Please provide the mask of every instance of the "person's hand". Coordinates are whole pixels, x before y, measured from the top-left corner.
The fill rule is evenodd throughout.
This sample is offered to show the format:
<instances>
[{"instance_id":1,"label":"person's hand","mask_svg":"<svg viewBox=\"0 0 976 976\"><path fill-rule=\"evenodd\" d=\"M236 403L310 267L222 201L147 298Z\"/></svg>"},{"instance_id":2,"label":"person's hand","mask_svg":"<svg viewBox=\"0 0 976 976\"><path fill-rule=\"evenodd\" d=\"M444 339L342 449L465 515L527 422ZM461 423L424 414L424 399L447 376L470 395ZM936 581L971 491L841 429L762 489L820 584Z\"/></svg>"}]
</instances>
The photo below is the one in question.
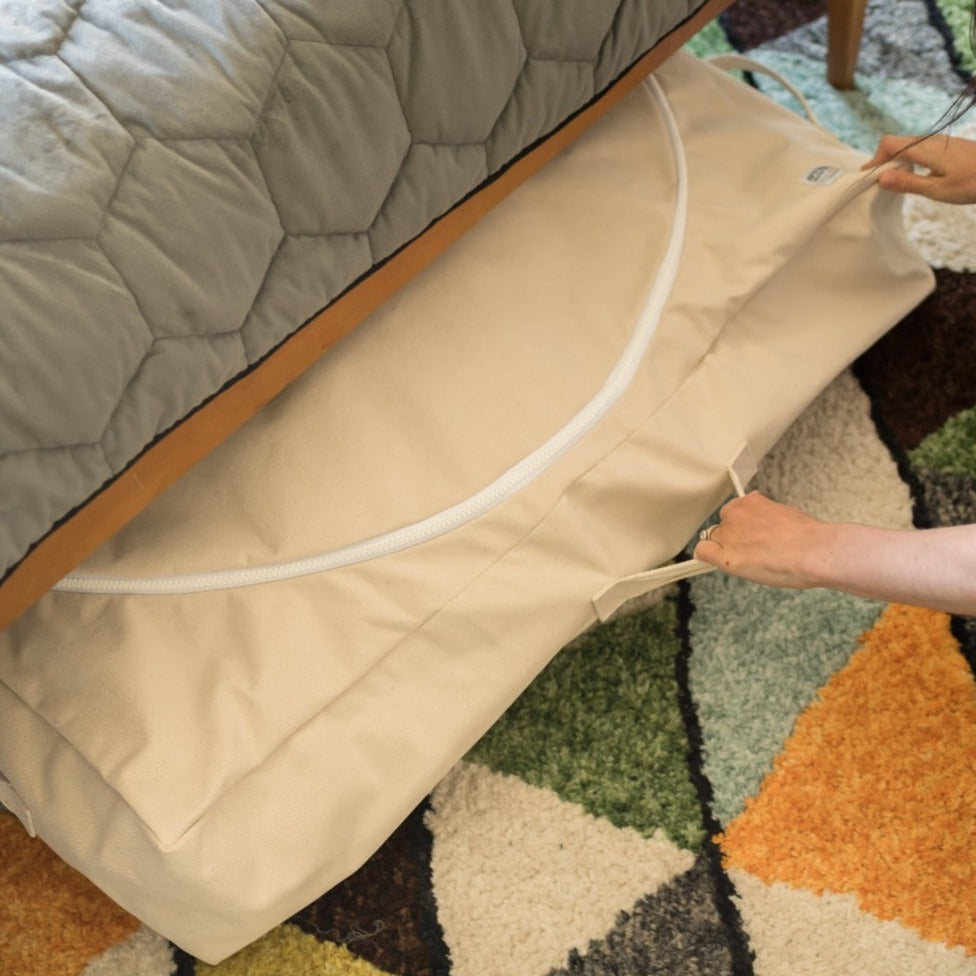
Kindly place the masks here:
<instances>
[{"instance_id":1,"label":"person's hand","mask_svg":"<svg viewBox=\"0 0 976 976\"><path fill-rule=\"evenodd\" d=\"M879 175L878 184L884 189L900 193L913 193L941 202L959 204L976 203L976 142L968 139L937 134L922 138L902 137L887 135L882 138L872 159L867 162L862 169L874 168L892 159L896 159L926 169L927 173L918 173L906 168L893 168Z\"/></svg>"},{"instance_id":2,"label":"person's hand","mask_svg":"<svg viewBox=\"0 0 976 976\"><path fill-rule=\"evenodd\" d=\"M787 588L804 588L820 584L814 573L825 543L829 544L831 526L793 507L776 502L756 492L752 492L729 502L720 509L720 521L695 547L694 556L731 574L764 584Z\"/></svg>"},{"instance_id":3,"label":"person's hand","mask_svg":"<svg viewBox=\"0 0 976 976\"><path fill-rule=\"evenodd\" d=\"M923 530L882 528L855 523L824 522L788 505L777 503L754 491L723 506L720 520L695 547L694 556L729 573L758 583L792 589L823 587L875 600L925 606L957 614L976 616L976 523Z\"/></svg>"}]
</instances>

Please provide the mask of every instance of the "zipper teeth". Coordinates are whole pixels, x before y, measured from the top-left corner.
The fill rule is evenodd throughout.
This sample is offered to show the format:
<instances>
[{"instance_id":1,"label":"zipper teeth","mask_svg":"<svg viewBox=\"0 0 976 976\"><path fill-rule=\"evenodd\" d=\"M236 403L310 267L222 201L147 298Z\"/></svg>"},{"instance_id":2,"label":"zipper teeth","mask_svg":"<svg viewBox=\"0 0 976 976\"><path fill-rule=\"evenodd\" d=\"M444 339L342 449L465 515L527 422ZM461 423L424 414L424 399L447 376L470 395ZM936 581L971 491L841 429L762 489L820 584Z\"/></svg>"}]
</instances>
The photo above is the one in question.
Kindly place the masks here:
<instances>
[{"instance_id":1,"label":"zipper teeth","mask_svg":"<svg viewBox=\"0 0 976 976\"><path fill-rule=\"evenodd\" d=\"M624 351L597 394L560 431L486 487L461 502L413 524L368 539L296 561L237 569L158 577L116 577L69 574L53 588L62 592L128 595L172 595L205 592L282 581L332 570L402 551L441 536L482 515L528 484L582 439L608 411L630 385L656 328L675 281L685 234L687 210L687 170L680 134L669 104L658 81L652 76L644 82L658 104L668 135L676 172L675 208L669 239L656 278L648 293L634 329Z\"/></svg>"}]
</instances>

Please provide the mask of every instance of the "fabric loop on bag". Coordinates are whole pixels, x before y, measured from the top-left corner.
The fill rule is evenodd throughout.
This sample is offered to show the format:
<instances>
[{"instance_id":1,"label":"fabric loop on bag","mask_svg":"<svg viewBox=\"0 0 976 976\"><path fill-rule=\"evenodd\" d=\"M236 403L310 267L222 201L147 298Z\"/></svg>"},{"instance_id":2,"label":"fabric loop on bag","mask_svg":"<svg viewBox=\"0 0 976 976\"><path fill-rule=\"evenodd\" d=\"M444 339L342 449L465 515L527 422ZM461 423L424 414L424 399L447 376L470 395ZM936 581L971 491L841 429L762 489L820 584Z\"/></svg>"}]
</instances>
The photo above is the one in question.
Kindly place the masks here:
<instances>
[{"instance_id":1,"label":"fabric loop on bag","mask_svg":"<svg viewBox=\"0 0 976 976\"><path fill-rule=\"evenodd\" d=\"M776 81L794 97L802 108L808 120L819 128L823 128L809 102L796 86L776 70L753 58L738 54L725 54L713 56L707 59L710 64L723 70L730 71L740 71L764 74Z\"/></svg>"},{"instance_id":2,"label":"fabric loop on bag","mask_svg":"<svg viewBox=\"0 0 976 976\"><path fill-rule=\"evenodd\" d=\"M594 609L600 621L605 622L629 600L644 596L660 588L682 580L714 571L717 567L696 559L690 559L659 567L613 581L599 591L592 599ZM746 492L746 487L757 471L757 463L748 445L744 445L728 465L727 474L736 495L741 498Z\"/></svg>"}]
</instances>

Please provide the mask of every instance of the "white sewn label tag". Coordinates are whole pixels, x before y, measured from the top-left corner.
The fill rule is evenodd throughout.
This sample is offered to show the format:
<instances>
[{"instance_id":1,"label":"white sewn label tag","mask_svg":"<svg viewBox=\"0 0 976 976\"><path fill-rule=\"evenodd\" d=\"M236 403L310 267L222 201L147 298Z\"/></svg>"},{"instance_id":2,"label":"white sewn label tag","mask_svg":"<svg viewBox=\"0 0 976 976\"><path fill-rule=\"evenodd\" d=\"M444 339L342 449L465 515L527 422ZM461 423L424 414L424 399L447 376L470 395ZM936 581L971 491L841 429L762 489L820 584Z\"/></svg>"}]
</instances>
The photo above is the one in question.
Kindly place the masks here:
<instances>
[{"instance_id":1,"label":"white sewn label tag","mask_svg":"<svg viewBox=\"0 0 976 976\"><path fill-rule=\"evenodd\" d=\"M802 181L808 185L827 186L833 184L845 171L839 168L825 165L821 165L816 167L807 173Z\"/></svg>"}]
</instances>

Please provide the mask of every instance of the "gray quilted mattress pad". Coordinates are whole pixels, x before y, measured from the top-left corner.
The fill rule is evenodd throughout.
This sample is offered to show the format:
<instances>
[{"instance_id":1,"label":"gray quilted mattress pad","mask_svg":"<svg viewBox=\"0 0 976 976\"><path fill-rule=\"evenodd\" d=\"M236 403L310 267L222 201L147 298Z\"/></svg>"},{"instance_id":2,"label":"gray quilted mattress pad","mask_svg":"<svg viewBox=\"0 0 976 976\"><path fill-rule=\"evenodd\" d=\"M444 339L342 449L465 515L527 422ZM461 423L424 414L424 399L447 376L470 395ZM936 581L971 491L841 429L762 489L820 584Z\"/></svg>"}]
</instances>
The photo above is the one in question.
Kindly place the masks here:
<instances>
[{"instance_id":1,"label":"gray quilted mattress pad","mask_svg":"<svg viewBox=\"0 0 976 976\"><path fill-rule=\"evenodd\" d=\"M0 577L6 575L40 539L197 407L223 390L364 276L614 84L629 66L701 6L701 0L306 0L0 0Z\"/></svg>"}]
</instances>

